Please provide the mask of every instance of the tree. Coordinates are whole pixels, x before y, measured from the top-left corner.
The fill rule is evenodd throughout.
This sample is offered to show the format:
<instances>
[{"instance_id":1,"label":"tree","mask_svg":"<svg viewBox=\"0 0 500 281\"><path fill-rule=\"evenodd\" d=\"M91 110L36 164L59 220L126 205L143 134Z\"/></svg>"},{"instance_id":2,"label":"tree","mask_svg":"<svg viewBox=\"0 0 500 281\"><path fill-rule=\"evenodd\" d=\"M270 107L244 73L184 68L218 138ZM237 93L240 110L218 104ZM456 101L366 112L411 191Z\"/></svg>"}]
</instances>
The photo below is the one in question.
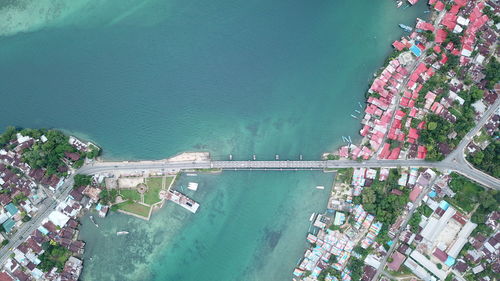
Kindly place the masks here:
<instances>
[{"instance_id":1,"label":"tree","mask_svg":"<svg viewBox=\"0 0 500 281\"><path fill-rule=\"evenodd\" d=\"M74 183L73 187L76 188L80 187L81 186L86 186L91 185L92 181L92 176L86 175L78 174L74 176Z\"/></svg>"},{"instance_id":2,"label":"tree","mask_svg":"<svg viewBox=\"0 0 500 281\"><path fill-rule=\"evenodd\" d=\"M484 92L475 85L473 85L469 91L469 93L471 97L471 101L472 103L483 98Z\"/></svg>"},{"instance_id":3,"label":"tree","mask_svg":"<svg viewBox=\"0 0 500 281\"><path fill-rule=\"evenodd\" d=\"M492 57L489 62L486 66L484 72L485 76L486 74L485 80L489 81L488 82L486 86L489 89L493 89L494 85L498 82L500 81L500 64L496 59L495 57Z\"/></svg>"}]
</instances>

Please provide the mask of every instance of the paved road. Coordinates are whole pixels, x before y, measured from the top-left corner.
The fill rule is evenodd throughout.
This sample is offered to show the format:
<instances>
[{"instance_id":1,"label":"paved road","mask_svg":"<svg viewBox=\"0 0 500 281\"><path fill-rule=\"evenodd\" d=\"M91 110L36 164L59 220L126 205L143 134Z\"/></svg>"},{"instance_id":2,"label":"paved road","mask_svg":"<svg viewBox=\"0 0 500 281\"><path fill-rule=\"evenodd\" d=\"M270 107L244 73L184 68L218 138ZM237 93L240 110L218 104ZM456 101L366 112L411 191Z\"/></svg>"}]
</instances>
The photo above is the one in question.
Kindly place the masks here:
<instances>
[{"instance_id":1,"label":"paved road","mask_svg":"<svg viewBox=\"0 0 500 281\"><path fill-rule=\"evenodd\" d=\"M115 162L111 164L104 162L99 162L92 165L85 166L78 170L78 173L86 174L109 173L118 170L124 170L132 172L139 172L147 170L156 170L169 171L173 170L206 169L214 168L230 170L267 169L324 169L351 168L370 167L374 168L387 167L423 167L436 168L442 170L450 170L455 171L489 188L500 189L500 180L486 174L470 166L450 161L431 162L418 159L398 160L379 160L373 159L364 161L346 160L304 161L216 161L182 162L160 161L132 162Z\"/></svg>"},{"instance_id":2,"label":"paved road","mask_svg":"<svg viewBox=\"0 0 500 281\"><path fill-rule=\"evenodd\" d=\"M22 224L20 228L18 228L17 232L9 238L10 243L0 249L0 265L3 264L10 255L12 249L16 248L20 244L36 229L40 226L43 220L53 211L60 201L65 199L71 190L74 182L73 179L73 174L65 182L52 197L47 197L38 207L39 209L35 216L32 218L30 222Z\"/></svg>"},{"instance_id":3,"label":"paved road","mask_svg":"<svg viewBox=\"0 0 500 281\"><path fill-rule=\"evenodd\" d=\"M174 161L162 160L158 161L122 162L96 162L84 166L75 173L86 174L108 173L118 170L123 170L132 172L140 172L148 170L160 170L166 172L182 170L218 168L227 170L270 169L325 169L369 167L374 168L389 167L427 167L455 171L487 187L500 190L500 180L486 174L471 166L465 159L464 150L473 137L484 125L500 106L500 98L485 113L474 128L470 131L458 145L456 150L441 162L430 162L416 159L404 160L378 160L374 159L365 161L343 160L311 161L197 161L193 162L185 161ZM0 249L0 264L4 263L10 252L9 249L17 247L27 236L33 232L56 206L60 200L64 199L69 193L73 184L73 175L71 175L59 189L53 197L46 198L41 204L38 212L29 223L24 223L10 239L9 244Z\"/></svg>"},{"instance_id":4,"label":"paved road","mask_svg":"<svg viewBox=\"0 0 500 281\"><path fill-rule=\"evenodd\" d=\"M415 201L412 207L409 211L400 227L397 231L393 240L392 239L392 244L387 254L383 258L378 268L376 273L372 279L377 281L379 276L383 271L388 259L396 249L399 244L399 238L401 234L406 228L407 224L424 197L428 193L430 189L434 184L438 176L437 176L433 180L428 186L424 188Z\"/></svg>"}]
</instances>

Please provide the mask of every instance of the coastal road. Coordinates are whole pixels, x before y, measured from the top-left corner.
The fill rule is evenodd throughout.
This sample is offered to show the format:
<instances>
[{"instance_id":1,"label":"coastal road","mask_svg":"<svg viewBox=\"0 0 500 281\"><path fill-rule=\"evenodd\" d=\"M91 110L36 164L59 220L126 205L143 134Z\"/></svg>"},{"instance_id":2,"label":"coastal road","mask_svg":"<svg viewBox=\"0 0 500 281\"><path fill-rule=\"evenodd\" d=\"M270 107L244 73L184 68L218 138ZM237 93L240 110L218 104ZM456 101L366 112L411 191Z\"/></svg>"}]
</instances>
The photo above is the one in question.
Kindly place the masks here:
<instances>
[{"instance_id":1,"label":"coastal road","mask_svg":"<svg viewBox=\"0 0 500 281\"><path fill-rule=\"evenodd\" d=\"M111 173L116 170L127 171L134 173L151 170L168 172L174 170L211 169L234 170L241 170L256 169L263 170L267 169L271 170L316 169L360 168L380 168L384 167L388 168L403 167L424 167L445 170L455 171L487 187L495 189L500 189L500 180L486 174L469 165L448 160L433 162L417 159L381 160L372 159L367 161L344 160L304 161L196 161L192 162L186 161L171 161L117 162L110 163L106 162L97 162L93 164L82 167L76 172L84 174Z\"/></svg>"},{"instance_id":2,"label":"coastal road","mask_svg":"<svg viewBox=\"0 0 500 281\"><path fill-rule=\"evenodd\" d=\"M38 212L32 218L29 222L23 224L18 228L16 233L9 238L9 243L1 248L0 249L0 264L4 264L7 258L9 258L12 249L16 248L18 246L30 236L32 232L40 226L42 222L56 207L59 203L67 197L71 190L74 182L73 178L74 174L72 174L56 192L52 197L48 197L44 199L41 204L38 208Z\"/></svg>"}]
</instances>

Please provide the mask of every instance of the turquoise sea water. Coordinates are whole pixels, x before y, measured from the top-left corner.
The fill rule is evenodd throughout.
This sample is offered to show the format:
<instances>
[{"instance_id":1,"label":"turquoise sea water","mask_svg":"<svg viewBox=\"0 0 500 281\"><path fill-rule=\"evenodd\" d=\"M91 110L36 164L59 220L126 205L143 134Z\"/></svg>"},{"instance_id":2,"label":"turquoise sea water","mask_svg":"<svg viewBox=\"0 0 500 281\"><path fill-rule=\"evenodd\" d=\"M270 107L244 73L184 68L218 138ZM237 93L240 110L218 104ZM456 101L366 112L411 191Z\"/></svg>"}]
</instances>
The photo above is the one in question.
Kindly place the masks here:
<instances>
[{"instance_id":1,"label":"turquoise sea water","mask_svg":"<svg viewBox=\"0 0 500 281\"><path fill-rule=\"evenodd\" d=\"M362 101L371 76L391 49L390 43L401 35L397 23L413 24L416 16L424 17L425 2L405 10L396 9L392 0L325 0L313 1L293 0L255 1L231 0L204 1L198 0L99 0L39 0L36 5L56 5L47 9L22 10L18 15L33 20L31 25L18 27L10 22L13 31L30 31L0 38L0 94L2 98L0 126L47 127L59 128L93 140L105 148L105 159L159 159L187 150L209 150L215 158L226 159L230 152L237 159L249 159L254 152L259 159L272 159L279 153L282 159L296 159L300 153L307 159L318 158L322 152L335 149L344 135L358 136L359 122L350 116ZM200 212L193 216L174 206L167 206L154 215L149 223L114 213L103 222L99 232L85 219L81 238L88 240L83 280L286 280L303 251L310 213L324 209L327 192L314 189L314 185L331 185L331 175L314 172L266 173L228 173L199 177L204 186L194 196L202 205ZM130 231L130 236L117 238L113 233L124 228ZM6 10L0 5L0 16Z\"/></svg>"}]
</instances>

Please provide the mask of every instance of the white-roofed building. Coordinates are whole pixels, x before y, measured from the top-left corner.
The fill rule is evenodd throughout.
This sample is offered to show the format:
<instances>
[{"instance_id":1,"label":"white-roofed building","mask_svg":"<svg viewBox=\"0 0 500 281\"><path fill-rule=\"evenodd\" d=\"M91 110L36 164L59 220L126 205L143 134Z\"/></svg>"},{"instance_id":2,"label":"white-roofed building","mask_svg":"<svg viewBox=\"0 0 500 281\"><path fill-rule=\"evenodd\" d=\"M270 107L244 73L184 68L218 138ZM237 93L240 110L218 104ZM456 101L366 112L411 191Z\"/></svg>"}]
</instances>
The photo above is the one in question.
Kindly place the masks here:
<instances>
[{"instance_id":1,"label":"white-roofed building","mask_svg":"<svg viewBox=\"0 0 500 281\"><path fill-rule=\"evenodd\" d=\"M48 219L54 223L57 226L62 227L60 228L64 227L69 220L70 218L66 215L62 213L59 211L53 211L48 217Z\"/></svg>"},{"instance_id":2,"label":"white-roofed building","mask_svg":"<svg viewBox=\"0 0 500 281\"><path fill-rule=\"evenodd\" d=\"M440 279L443 280L447 277L447 275L445 271L441 270L431 261L418 251L414 250L411 254L412 255L409 256L417 262L434 275Z\"/></svg>"},{"instance_id":3,"label":"white-roofed building","mask_svg":"<svg viewBox=\"0 0 500 281\"><path fill-rule=\"evenodd\" d=\"M475 228L477 227L477 224L468 221L460 231L457 236L457 238L453 244L449 248L447 252L448 255L456 259L461 250L467 242L467 239Z\"/></svg>"}]
</instances>

